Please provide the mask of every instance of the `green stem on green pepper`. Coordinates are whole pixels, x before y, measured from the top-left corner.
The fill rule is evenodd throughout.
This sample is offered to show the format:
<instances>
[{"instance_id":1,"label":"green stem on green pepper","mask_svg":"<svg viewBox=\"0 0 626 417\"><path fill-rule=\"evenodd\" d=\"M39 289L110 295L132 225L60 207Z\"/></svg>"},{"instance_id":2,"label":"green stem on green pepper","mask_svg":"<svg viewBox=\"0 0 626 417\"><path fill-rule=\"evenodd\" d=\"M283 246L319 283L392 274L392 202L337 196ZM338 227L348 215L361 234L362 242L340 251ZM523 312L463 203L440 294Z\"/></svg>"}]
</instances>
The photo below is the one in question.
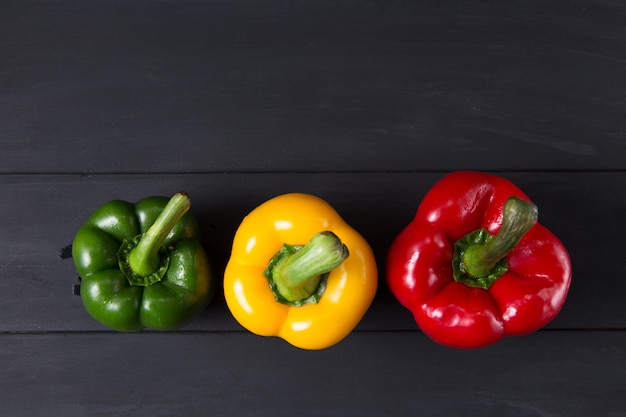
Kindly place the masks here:
<instances>
[{"instance_id":1,"label":"green stem on green pepper","mask_svg":"<svg viewBox=\"0 0 626 417\"><path fill-rule=\"evenodd\" d=\"M184 214L189 210L191 203L189 196L181 191L171 198L153 224L145 233L123 243L118 254L120 266L132 285L148 286L161 280L168 267L169 261L167 250L163 246L168 235Z\"/></svg>"}]
</instances>

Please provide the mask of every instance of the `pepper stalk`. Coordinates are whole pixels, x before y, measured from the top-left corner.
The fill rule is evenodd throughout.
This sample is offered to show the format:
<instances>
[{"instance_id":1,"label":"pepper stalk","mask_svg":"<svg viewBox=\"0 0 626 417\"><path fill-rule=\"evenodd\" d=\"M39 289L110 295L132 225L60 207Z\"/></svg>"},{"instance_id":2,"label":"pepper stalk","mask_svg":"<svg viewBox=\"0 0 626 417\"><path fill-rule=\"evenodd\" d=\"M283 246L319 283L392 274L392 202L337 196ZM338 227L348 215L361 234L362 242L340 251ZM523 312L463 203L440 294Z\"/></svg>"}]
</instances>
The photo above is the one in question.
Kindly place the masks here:
<instances>
[{"instance_id":1,"label":"pepper stalk","mask_svg":"<svg viewBox=\"0 0 626 417\"><path fill-rule=\"evenodd\" d=\"M326 231L315 234L306 245L291 245L285 244L281 249L269 262L264 274L268 281L277 301L292 306L300 306L311 303L318 303L325 289L328 274L339 266L349 255L349 250L333 232Z\"/></svg>"},{"instance_id":2,"label":"pepper stalk","mask_svg":"<svg viewBox=\"0 0 626 417\"><path fill-rule=\"evenodd\" d=\"M530 202L511 195L507 200L503 208L503 220L499 232L494 236L482 228L470 233L455 243L455 253L453 259L453 269L454 277L457 282L462 282L469 286L487 289L501 276L509 269L506 260L506 256L519 242L526 233L538 222L538 211L537 206Z\"/></svg>"},{"instance_id":3,"label":"pepper stalk","mask_svg":"<svg viewBox=\"0 0 626 417\"><path fill-rule=\"evenodd\" d=\"M118 254L119 265L131 285L142 286L148 286L160 281L165 274L169 265L169 251L164 245L165 240L170 232L176 225L185 213L190 209L191 203L189 196L183 192L179 192L172 197L154 222L146 232L131 239L124 240Z\"/></svg>"}]
</instances>

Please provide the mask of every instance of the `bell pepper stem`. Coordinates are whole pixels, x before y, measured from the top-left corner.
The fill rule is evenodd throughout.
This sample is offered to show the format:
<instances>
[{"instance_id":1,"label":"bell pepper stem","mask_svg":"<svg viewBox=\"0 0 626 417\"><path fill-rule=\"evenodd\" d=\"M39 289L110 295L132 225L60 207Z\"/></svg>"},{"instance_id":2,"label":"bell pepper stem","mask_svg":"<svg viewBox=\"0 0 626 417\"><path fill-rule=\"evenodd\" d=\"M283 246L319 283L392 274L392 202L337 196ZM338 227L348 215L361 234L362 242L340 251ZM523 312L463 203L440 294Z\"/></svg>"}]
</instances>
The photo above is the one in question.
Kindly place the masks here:
<instances>
[{"instance_id":1,"label":"bell pepper stem","mask_svg":"<svg viewBox=\"0 0 626 417\"><path fill-rule=\"evenodd\" d=\"M155 272L159 267L161 263L159 252L167 236L185 213L189 210L191 203L189 196L185 192L181 192L174 195L169 201L153 224L143 235L140 239L138 244L131 250L128 256L128 262L131 269L134 273L140 276L147 276Z\"/></svg>"},{"instance_id":2,"label":"bell pepper stem","mask_svg":"<svg viewBox=\"0 0 626 417\"><path fill-rule=\"evenodd\" d=\"M466 249L462 257L463 268L470 277L479 278L489 275L496 265L501 260L515 247L528 230L535 225L538 219L538 211L536 206L530 202L514 196L507 199L503 209L503 221L499 232L491 239L484 243L470 246Z\"/></svg>"},{"instance_id":3,"label":"bell pepper stem","mask_svg":"<svg viewBox=\"0 0 626 417\"><path fill-rule=\"evenodd\" d=\"M281 250L270 263L266 276L270 274L274 288L285 301L297 303L310 297L315 294L324 275L337 268L349 255L349 250L333 232L326 231L315 234L306 245L290 251ZM286 254L281 255L284 251Z\"/></svg>"}]
</instances>

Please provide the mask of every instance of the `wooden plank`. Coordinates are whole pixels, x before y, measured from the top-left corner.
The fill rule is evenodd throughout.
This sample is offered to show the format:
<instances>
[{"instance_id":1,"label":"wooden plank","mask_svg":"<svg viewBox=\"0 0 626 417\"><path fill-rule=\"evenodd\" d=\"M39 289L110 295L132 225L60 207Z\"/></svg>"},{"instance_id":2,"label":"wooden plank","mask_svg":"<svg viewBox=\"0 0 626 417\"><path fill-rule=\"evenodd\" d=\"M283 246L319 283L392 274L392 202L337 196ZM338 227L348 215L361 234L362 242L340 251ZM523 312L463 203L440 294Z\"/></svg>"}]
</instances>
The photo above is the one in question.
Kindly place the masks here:
<instances>
[{"instance_id":1,"label":"wooden plank","mask_svg":"<svg viewBox=\"0 0 626 417\"><path fill-rule=\"evenodd\" d=\"M626 101L622 97L626 86L625 3L585 0L556 4L537 1L497 3L468 1L442 6L437 2L281 1L131 1L23 0L1 2L0 17L0 173L182 172L328 171L444 171L454 169L510 170L624 170Z\"/></svg>"},{"instance_id":2,"label":"wooden plank","mask_svg":"<svg viewBox=\"0 0 626 417\"><path fill-rule=\"evenodd\" d=\"M92 334L1 334L0 367L4 370L0 381L0 414L14 417L63 416L194 416L217 415L258 416L415 416L461 415L471 417L532 416L557 416L586 417L593 415L626 417L626 398L623 394L623 383L626 378L626 332L543 331L531 336L510 340L479 351L458 351L435 345L418 332L362 332L353 334L341 344L327 350L315 352L298 350L277 339L263 338L247 334Z\"/></svg>"},{"instance_id":3,"label":"wooden plank","mask_svg":"<svg viewBox=\"0 0 626 417\"><path fill-rule=\"evenodd\" d=\"M622 230L626 230L626 143L625 139L626 3L597 0L502 2L380 2L281 0L178 0L174 1L120 0L12 0L0 2L0 290L0 415L5 416L270 416L591 416L626 417L625 379L626 311L622 307L626 288ZM72 289L77 281L72 262L57 255L95 208L114 198L135 201L149 195L170 195L182 189L191 194L219 286L236 226L253 207L278 194L294 191L313 193L329 201L373 246L381 274L378 295L364 319L344 341L319 353L299 350L279 339L254 336L236 324L220 295L200 318L177 332L112 333L88 317ZM452 350L435 344L417 329L409 313L396 302L384 284L385 254L394 237L410 221L423 195L446 171L474 169L499 173L517 183L540 207L540 220L563 240L573 259L574 279L563 312L543 330L475 351Z\"/></svg>"},{"instance_id":4,"label":"wooden plank","mask_svg":"<svg viewBox=\"0 0 626 417\"><path fill-rule=\"evenodd\" d=\"M0 245L0 331L103 330L83 312L80 300L70 292L76 280L72 262L58 259L58 250L70 243L79 227L96 208L105 202L116 198L134 201L149 195L170 195L181 190L187 190L193 198L192 210L201 221L206 246L212 260L218 282L229 255L233 235L239 223L249 211L265 200L282 193L296 191L318 195L333 204L346 220L369 240L376 255L381 277L378 296L359 328L384 330L415 329L410 313L398 305L388 292L383 281L386 251L396 235L412 218L421 198L442 175L438 173L392 174L363 174L237 174L141 175L0 175L0 229L2 236ZM626 189L626 173L531 173L507 172L502 175L514 181L533 198L540 208L540 221L553 230L569 250L573 263L574 277L568 300L561 314L549 325L553 328L582 329L623 329L626 318L621 299L626 290L626 268L622 260L623 245L621 231L626 229L624 214L626 195L618 190ZM212 307L187 330L240 330L219 297Z\"/></svg>"}]
</instances>

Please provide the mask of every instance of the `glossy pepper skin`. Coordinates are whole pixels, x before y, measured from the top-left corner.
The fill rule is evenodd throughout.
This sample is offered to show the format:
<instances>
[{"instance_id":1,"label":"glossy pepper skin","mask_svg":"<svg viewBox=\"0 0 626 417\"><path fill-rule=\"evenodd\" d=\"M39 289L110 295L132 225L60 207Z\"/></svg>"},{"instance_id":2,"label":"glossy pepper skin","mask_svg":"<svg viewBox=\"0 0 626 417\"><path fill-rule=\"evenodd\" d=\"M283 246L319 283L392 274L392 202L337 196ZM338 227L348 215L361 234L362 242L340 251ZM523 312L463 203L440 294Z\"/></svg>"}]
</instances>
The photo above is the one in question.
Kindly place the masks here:
<instances>
[{"instance_id":1,"label":"glossy pepper skin","mask_svg":"<svg viewBox=\"0 0 626 417\"><path fill-rule=\"evenodd\" d=\"M563 244L544 226L536 222L536 208L519 188L504 178L480 172L458 171L447 175L432 187L420 204L414 219L397 237L389 250L387 260L387 284L400 303L409 309L423 332L436 342L449 347L469 349L489 345L507 336L528 334L544 326L556 316L564 304L571 280L571 265L569 256ZM459 281L455 280L455 269L464 269L470 261L455 257L455 245L472 232L479 230L487 231L489 235L496 236L504 228L503 223L509 200L534 208L534 222L527 223L527 231L519 233L518 242L510 242L512 247L489 272L505 265L504 270L494 272L495 277L484 282L471 276ZM515 223L515 216L507 213L507 224Z\"/></svg>"},{"instance_id":2,"label":"glossy pepper skin","mask_svg":"<svg viewBox=\"0 0 626 417\"><path fill-rule=\"evenodd\" d=\"M312 195L295 193L278 196L263 203L247 215L239 227L234 238L231 256L225 271L224 282L225 299L232 314L241 325L257 335L280 337L295 346L304 349L316 350L330 347L345 338L359 322L373 301L377 288L377 268L372 250L364 238L346 223L328 203ZM278 300L282 297L271 288L265 275L270 262L285 244L312 247L306 243L318 240L336 248L328 251L342 255L343 260L328 273L325 288L316 301L301 303L304 305L288 305ZM337 237L341 242L330 243ZM311 263L324 263L323 259ZM315 251L309 251L315 257Z\"/></svg>"},{"instance_id":3,"label":"glossy pepper skin","mask_svg":"<svg viewBox=\"0 0 626 417\"><path fill-rule=\"evenodd\" d=\"M212 288L208 258L199 240L200 232L197 221L188 210L190 203L187 194L179 193L171 199L164 197L151 197L143 199L135 204L119 200L110 201L96 210L76 234L72 246L72 255L77 271L81 278L81 299L87 311L93 318L112 329L123 332L131 332L146 328L158 330L167 330L182 326L206 308L212 296ZM144 251L131 262L132 242L143 241Z\"/></svg>"}]
</instances>

